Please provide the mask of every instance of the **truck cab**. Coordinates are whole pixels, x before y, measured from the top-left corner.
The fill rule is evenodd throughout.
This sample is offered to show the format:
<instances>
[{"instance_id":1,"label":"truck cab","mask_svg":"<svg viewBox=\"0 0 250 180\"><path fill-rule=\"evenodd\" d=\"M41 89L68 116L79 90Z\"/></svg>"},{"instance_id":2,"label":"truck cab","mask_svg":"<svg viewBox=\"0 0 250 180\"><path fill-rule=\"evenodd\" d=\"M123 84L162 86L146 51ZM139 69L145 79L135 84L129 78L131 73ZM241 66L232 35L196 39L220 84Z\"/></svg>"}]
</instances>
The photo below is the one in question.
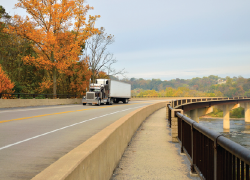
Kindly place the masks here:
<instances>
[{"instance_id":1,"label":"truck cab","mask_svg":"<svg viewBox=\"0 0 250 180\"><path fill-rule=\"evenodd\" d=\"M109 80L107 79L98 79L97 78L96 83L91 83L89 87L89 91L85 93L87 94L86 95L85 99L84 96L82 102L84 104L82 105L90 104L95 105L93 104L97 105L104 104L102 103L110 104L111 99L109 97Z\"/></svg>"}]
</instances>

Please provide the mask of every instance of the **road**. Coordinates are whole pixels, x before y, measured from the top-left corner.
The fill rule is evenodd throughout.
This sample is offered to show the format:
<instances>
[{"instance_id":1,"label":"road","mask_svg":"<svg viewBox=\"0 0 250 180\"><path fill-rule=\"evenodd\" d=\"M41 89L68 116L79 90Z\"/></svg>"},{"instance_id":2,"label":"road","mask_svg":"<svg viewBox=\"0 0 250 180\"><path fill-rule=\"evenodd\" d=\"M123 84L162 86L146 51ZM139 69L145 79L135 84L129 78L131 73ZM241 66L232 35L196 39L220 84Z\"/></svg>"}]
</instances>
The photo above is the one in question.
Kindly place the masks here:
<instances>
[{"instance_id":1,"label":"road","mask_svg":"<svg viewBox=\"0 0 250 180\"><path fill-rule=\"evenodd\" d=\"M70 105L51 106L43 107L12 108L10 109L0 109L0 180L23 180L30 179L67 153L110 124L129 113L137 109L155 102L157 101L132 101L127 104L120 104L96 106Z\"/></svg>"}]
</instances>

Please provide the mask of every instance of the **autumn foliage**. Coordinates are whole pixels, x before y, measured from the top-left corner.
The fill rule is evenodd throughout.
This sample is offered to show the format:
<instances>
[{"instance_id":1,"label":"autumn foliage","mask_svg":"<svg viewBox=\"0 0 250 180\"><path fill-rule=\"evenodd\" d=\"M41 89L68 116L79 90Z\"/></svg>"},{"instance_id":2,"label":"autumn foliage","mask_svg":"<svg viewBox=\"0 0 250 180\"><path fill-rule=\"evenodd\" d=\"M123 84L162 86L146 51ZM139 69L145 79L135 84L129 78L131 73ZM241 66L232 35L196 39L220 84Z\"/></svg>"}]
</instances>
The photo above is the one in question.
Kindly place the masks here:
<instances>
[{"instance_id":1,"label":"autumn foliage","mask_svg":"<svg viewBox=\"0 0 250 180\"><path fill-rule=\"evenodd\" d=\"M5 32L10 33L14 33L23 38L27 39L32 43L32 47L35 52L35 55L30 54L23 57L23 62L27 65L35 66L37 68L46 70L46 75L40 84L42 89L49 89L53 84L53 93L56 94L57 87L57 83L56 81L61 74L83 73L82 72L73 70L69 72L73 65L79 69L86 69L87 63L79 63L79 56L81 55L86 39L94 34L98 33L98 29L94 28L95 19L100 16L89 16L88 20L87 22L86 15L89 10L94 8L83 4L85 0L63 0L59 1L53 0L19 0L16 6L24 9L29 13L30 17L23 18L17 15L14 16L13 20L13 24L9 25L9 27L5 29ZM80 66L85 66L84 68Z\"/></svg>"},{"instance_id":2,"label":"autumn foliage","mask_svg":"<svg viewBox=\"0 0 250 180\"><path fill-rule=\"evenodd\" d=\"M109 79L109 77L104 71L100 71L97 76L97 78L104 79Z\"/></svg>"},{"instance_id":3,"label":"autumn foliage","mask_svg":"<svg viewBox=\"0 0 250 180\"><path fill-rule=\"evenodd\" d=\"M192 90L186 87L182 87L176 88L168 87L164 90L157 91L155 90L150 90L136 89L132 90L132 96L147 97L211 97L218 96L216 97L221 97L224 95L221 93L208 93L200 91L194 90Z\"/></svg>"},{"instance_id":4,"label":"autumn foliage","mask_svg":"<svg viewBox=\"0 0 250 180\"><path fill-rule=\"evenodd\" d=\"M12 90L14 86L14 82L13 84L11 81L2 69L1 64L0 67L0 93L13 93L13 90Z\"/></svg>"}]
</instances>

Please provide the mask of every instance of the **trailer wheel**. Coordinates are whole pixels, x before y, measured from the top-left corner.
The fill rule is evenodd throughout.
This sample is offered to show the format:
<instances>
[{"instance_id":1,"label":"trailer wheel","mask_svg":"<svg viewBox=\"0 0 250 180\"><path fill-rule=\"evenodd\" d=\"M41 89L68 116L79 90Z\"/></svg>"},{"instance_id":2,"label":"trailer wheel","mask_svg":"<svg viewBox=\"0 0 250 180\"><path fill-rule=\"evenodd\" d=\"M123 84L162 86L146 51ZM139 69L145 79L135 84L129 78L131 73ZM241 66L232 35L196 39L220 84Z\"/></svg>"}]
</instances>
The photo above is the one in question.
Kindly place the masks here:
<instances>
[{"instance_id":1,"label":"trailer wheel","mask_svg":"<svg viewBox=\"0 0 250 180\"><path fill-rule=\"evenodd\" d=\"M123 103L127 104L128 103L128 99L124 99L123 102Z\"/></svg>"},{"instance_id":2,"label":"trailer wheel","mask_svg":"<svg viewBox=\"0 0 250 180\"><path fill-rule=\"evenodd\" d=\"M83 103L83 105L86 105L86 103Z\"/></svg>"}]
</instances>

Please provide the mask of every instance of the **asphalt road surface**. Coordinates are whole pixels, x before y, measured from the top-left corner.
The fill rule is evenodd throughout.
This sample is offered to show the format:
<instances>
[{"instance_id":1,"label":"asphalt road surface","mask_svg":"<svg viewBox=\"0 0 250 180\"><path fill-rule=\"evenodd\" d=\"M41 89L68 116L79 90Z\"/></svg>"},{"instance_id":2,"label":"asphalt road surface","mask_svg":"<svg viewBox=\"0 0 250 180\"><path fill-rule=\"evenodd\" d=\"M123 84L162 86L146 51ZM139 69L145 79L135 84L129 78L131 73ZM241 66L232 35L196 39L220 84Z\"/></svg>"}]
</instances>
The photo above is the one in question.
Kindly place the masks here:
<instances>
[{"instance_id":1,"label":"asphalt road surface","mask_svg":"<svg viewBox=\"0 0 250 180\"><path fill-rule=\"evenodd\" d=\"M43 170L51 164L101 130L120 118L133 111L144 106L154 103L155 101L131 101L127 104L119 104L95 106L71 105L49 106L4 109L0 109L0 180L26 180L30 179Z\"/></svg>"}]
</instances>

